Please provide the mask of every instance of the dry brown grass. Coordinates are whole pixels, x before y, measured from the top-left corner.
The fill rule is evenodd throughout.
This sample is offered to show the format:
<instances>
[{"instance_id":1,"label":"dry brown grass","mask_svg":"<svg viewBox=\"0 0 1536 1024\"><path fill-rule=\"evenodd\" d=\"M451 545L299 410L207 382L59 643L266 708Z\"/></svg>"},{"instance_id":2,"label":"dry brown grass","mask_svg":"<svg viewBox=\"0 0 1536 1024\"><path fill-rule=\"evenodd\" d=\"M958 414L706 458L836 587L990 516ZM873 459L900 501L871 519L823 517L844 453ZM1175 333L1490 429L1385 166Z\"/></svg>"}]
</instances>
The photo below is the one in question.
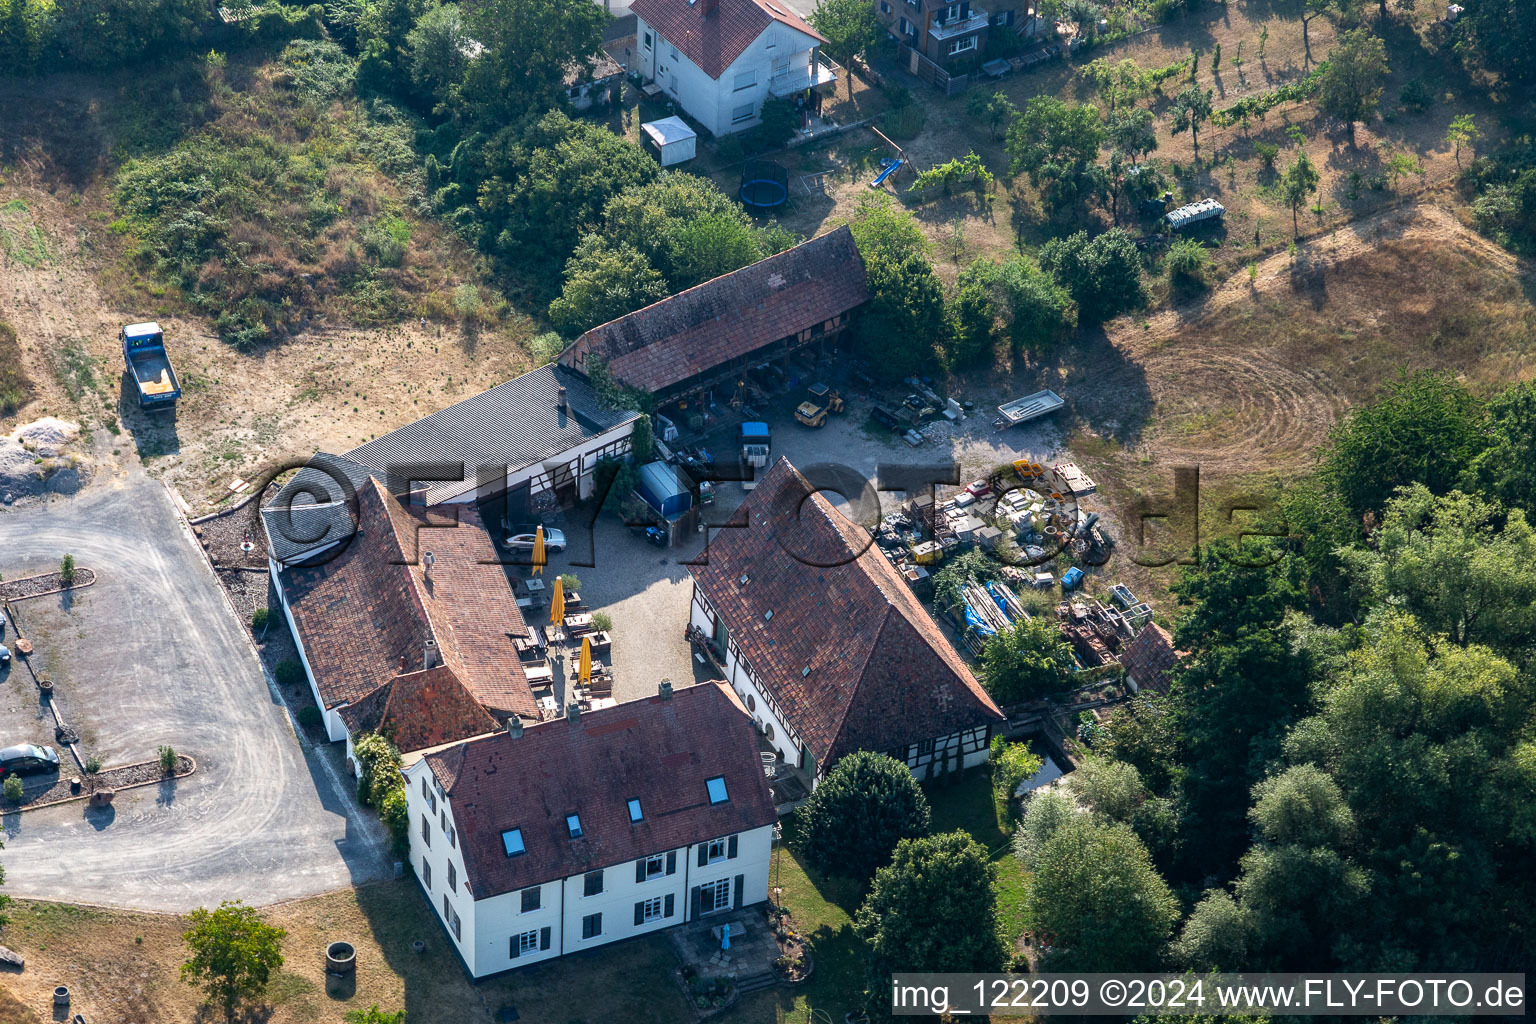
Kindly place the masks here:
<instances>
[{"instance_id":1,"label":"dry brown grass","mask_svg":"<svg viewBox=\"0 0 1536 1024\"><path fill-rule=\"evenodd\" d=\"M1443 208L1426 205L1398 210L1313 240L1301 248L1294 262L1284 252L1261 263L1256 281L1240 272L1200 303L1110 325L1108 332L1074 350L1061 368L1081 424L1071 443L1121 520L1122 549L1108 571L1160 590L1170 577L1130 565L1138 495L1169 493L1174 465L1201 467L1203 537L1231 531L1219 510L1220 501L1238 494L1273 494L1286 479L1309 470L1328 431L1352 406L1373 397L1384 382L1403 370L1433 369L1455 372L1481 393L1536 374L1536 311L1531 273L1508 254L1467 231Z\"/></svg>"},{"instance_id":2,"label":"dry brown grass","mask_svg":"<svg viewBox=\"0 0 1536 1024\"><path fill-rule=\"evenodd\" d=\"M675 962L664 937L622 943L534 967L474 986L468 982L448 939L412 881L401 880L274 906L263 912L266 920L287 930L284 965L271 980L264 1007L255 1007L249 1019L271 1024L338 1022L345 1012L375 1004L387 1010L406 1009L409 1024L488 1024L503 1005L515 1005L524 1021L534 1024L607 1024L617 1011L634 1024L675 1024L689 1015L671 975ZM71 986L75 1013L115 1024L203 1024L221 1017L202 1007L200 992L178 980L186 918L18 901L6 941L28 957L24 974L0 976L0 1024L35 1024L28 1011L47 1012L55 983ZM326 991L323 949L338 938L353 942L358 951L355 991L337 994ZM425 953L415 954L409 946L418 937L427 943Z\"/></svg>"}]
</instances>

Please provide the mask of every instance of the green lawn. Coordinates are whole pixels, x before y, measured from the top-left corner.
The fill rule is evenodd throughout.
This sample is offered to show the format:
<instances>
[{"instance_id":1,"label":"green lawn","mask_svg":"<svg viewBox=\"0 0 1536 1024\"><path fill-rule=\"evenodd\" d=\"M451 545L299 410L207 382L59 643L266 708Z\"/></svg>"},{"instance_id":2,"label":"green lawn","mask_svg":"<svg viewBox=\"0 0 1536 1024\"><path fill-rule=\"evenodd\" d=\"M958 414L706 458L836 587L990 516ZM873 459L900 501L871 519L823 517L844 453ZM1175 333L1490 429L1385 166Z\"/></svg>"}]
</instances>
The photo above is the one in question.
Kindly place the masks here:
<instances>
[{"instance_id":1,"label":"green lawn","mask_svg":"<svg viewBox=\"0 0 1536 1024\"><path fill-rule=\"evenodd\" d=\"M846 1012L861 1005L860 995L865 985L865 946L853 928L853 919L864 896L861 887L847 879L829 878L804 865L787 845L778 851L772 884L782 888L782 901L809 940L815 965L812 977L798 989L772 989L745 997L719 1020L722 1024L800 1024L813 1019L813 1011L823 1011L834 1022L841 1022ZM995 887L999 916L1010 943L1016 941L1024 926L1023 901L1026 887L1021 867L1011 854L1011 824L999 822L992 798L989 773L984 768L964 774L956 782L932 783L924 787L933 811L933 828L936 833L964 829L987 849L999 871ZM793 818L786 819L786 832L793 833ZM823 1021L820 1013L814 1013L814 1021Z\"/></svg>"}]
</instances>

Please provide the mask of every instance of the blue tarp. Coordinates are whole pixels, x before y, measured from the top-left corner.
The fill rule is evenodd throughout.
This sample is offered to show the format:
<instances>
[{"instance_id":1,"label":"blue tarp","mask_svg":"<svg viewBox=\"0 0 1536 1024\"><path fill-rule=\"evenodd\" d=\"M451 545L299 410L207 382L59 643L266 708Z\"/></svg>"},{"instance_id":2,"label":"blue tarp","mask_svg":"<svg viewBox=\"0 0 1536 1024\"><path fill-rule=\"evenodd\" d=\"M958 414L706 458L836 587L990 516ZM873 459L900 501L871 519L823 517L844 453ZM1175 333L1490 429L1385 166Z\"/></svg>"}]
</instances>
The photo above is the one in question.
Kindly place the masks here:
<instances>
[{"instance_id":1,"label":"blue tarp","mask_svg":"<svg viewBox=\"0 0 1536 1024\"><path fill-rule=\"evenodd\" d=\"M964 611L964 618L968 626L974 628L978 634L985 636L995 635L996 630L989 624L975 611L967 604Z\"/></svg>"},{"instance_id":2,"label":"blue tarp","mask_svg":"<svg viewBox=\"0 0 1536 1024\"><path fill-rule=\"evenodd\" d=\"M985 585L987 591L991 596L994 602L1003 613L1012 621L1013 617L1010 613L1005 599L999 592L995 582L989 581Z\"/></svg>"}]
</instances>

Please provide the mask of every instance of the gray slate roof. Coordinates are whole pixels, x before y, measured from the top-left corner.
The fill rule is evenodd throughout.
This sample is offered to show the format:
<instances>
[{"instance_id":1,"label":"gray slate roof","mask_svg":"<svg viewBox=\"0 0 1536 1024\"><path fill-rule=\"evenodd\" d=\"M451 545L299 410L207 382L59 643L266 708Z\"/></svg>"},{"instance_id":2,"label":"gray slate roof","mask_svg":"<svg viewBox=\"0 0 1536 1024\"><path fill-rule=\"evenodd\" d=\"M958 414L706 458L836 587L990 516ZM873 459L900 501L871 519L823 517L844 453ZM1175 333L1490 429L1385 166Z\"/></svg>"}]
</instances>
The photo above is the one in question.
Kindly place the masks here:
<instances>
[{"instance_id":1,"label":"gray slate roof","mask_svg":"<svg viewBox=\"0 0 1536 1024\"><path fill-rule=\"evenodd\" d=\"M603 409L586 379L564 367L549 364L411 423L346 454L382 480L390 472L400 473L402 467L463 463L465 480L427 484L425 505L451 500L476 487L476 470L482 466L506 466L509 472L523 469L555 457L599 434L636 418L638 412ZM570 414L557 410L557 391L564 385Z\"/></svg>"},{"instance_id":2,"label":"gray slate roof","mask_svg":"<svg viewBox=\"0 0 1536 1024\"><path fill-rule=\"evenodd\" d=\"M452 500L476 488L477 472L483 466L505 466L510 473L555 457L597 435L636 418L637 412L606 410L582 375L551 363L397 429L343 455L320 452L261 509L272 556L280 562L290 562L350 536L356 530L356 492L369 477L377 478L389 493L404 498L411 484L407 477L421 467L463 464L463 480L425 482L425 505ZM563 414L557 409L558 390L563 384L570 413Z\"/></svg>"}]
</instances>

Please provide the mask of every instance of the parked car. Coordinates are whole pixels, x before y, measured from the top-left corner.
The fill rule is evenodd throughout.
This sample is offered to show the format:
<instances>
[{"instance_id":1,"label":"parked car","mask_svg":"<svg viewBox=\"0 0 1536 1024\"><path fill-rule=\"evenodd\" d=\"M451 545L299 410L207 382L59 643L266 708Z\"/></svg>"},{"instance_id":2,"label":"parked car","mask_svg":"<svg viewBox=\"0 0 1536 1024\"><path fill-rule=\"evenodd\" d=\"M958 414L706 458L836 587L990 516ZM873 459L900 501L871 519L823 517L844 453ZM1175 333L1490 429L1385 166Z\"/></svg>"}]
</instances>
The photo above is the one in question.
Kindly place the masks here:
<instances>
[{"instance_id":1,"label":"parked car","mask_svg":"<svg viewBox=\"0 0 1536 1024\"><path fill-rule=\"evenodd\" d=\"M968 485L965 489L965 492L977 498L985 497L991 493L991 486L987 480L977 480Z\"/></svg>"},{"instance_id":2,"label":"parked car","mask_svg":"<svg viewBox=\"0 0 1536 1024\"><path fill-rule=\"evenodd\" d=\"M513 534L507 537L505 543L509 549L520 551L532 551L536 541L536 532L531 532ZM562 530L547 527L544 531L544 538L547 553L557 553L563 551L566 546L566 540Z\"/></svg>"},{"instance_id":3,"label":"parked car","mask_svg":"<svg viewBox=\"0 0 1536 1024\"><path fill-rule=\"evenodd\" d=\"M12 656L9 647L0 643L0 666L8 665Z\"/></svg>"},{"instance_id":4,"label":"parked car","mask_svg":"<svg viewBox=\"0 0 1536 1024\"><path fill-rule=\"evenodd\" d=\"M0 776L8 774L26 774L53 771L57 771L59 767L59 758L57 752L51 747L28 744L20 744L0 750Z\"/></svg>"}]
</instances>

